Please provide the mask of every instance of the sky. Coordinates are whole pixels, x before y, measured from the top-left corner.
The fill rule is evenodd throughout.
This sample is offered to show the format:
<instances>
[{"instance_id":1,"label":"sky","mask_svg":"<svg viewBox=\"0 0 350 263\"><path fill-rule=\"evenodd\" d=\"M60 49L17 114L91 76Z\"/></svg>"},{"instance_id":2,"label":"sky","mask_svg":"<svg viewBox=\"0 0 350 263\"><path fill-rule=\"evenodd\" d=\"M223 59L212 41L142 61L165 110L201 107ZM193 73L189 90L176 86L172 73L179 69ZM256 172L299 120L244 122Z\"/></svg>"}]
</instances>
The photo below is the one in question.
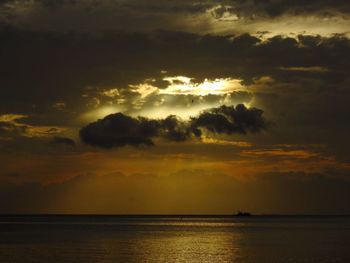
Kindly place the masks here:
<instances>
[{"instance_id":1,"label":"sky","mask_svg":"<svg viewBox=\"0 0 350 263\"><path fill-rule=\"evenodd\" d=\"M241 210L259 214L350 214L350 118L350 2L345 0L171 0L0 0L0 213L141 214L230 214Z\"/></svg>"}]
</instances>

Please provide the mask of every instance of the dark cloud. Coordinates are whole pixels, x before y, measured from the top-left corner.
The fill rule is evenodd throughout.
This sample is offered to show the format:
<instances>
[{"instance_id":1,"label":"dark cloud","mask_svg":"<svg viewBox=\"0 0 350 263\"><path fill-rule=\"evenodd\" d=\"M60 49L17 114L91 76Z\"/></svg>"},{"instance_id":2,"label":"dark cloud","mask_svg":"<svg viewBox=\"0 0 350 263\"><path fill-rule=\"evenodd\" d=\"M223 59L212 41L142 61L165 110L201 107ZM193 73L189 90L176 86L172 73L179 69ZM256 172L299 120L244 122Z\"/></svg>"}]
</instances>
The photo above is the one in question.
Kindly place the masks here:
<instances>
[{"instance_id":1,"label":"dark cloud","mask_svg":"<svg viewBox=\"0 0 350 263\"><path fill-rule=\"evenodd\" d=\"M77 15L84 17L83 13L90 14L94 12L98 16L99 12L104 13L108 16L113 17L115 21L132 21L142 28L141 22L154 26L155 21L161 21L166 22L171 25L171 22L165 18L170 17L175 20L179 18L173 14L181 14L200 15L210 11L215 18L220 19L227 13L231 13L241 18L277 17L285 14L292 15L304 15L315 14L321 16L345 14L349 14L350 10L349 3L344 0L337 0L333 1L325 0L316 0L312 1L304 0L254 0L250 1L232 0L178 0L172 1L138 0L120 1L106 0L96 1L88 0L84 1L70 0L37 0L31 1L25 0L17 1L11 6L8 5L13 1L3 0L0 3L5 10L11 10L11 7L31 4L33 6L42 8L41 12L47 12L52 10L61 11L67 8L73 9ZM66 9L66 14L70 14ZM68 15L67 19L72 19ZM126 18L129 14L129 19Z\"/></svg>"},{"instance_id":2,"label":"dark cloud","mask_svg":"<svg viewBox=\"0 0 350 263\"><path fill-rule=\"evenodd\" d=\"M328 72L316 72L306 77L331 83L340 82L347 78L347 73L350 67L349 60L350 48L348 39L340 36L325 38L301 35L298 39L282 37L273 37L264 42L252 35L232 36L203 36L187 33L158 31L150 34L142 33L113 33L96 36L85 34L59 34L17 30L12 28L0 30L0 51L2 59L0 66L0 87L0 112L23 112L41 116L42 122L51 121L46 115L55 116L55 122L68 122L74 117L74 113L86 109L87 100L81 96L86 92L86 87L120 87L121 93L133 95L128 85L141 83L145 80L153 77L159 80L156 84L161 88L167 84L161 80L164 75L161 71L166 69L168 76L183 75L196 78L199 82L206 78L212 79L229 77L242 79L247 83L251 83L254 79L264 76L270 76L280 81L296 83L308 73L297 71L287 71L282 69L293 67L320 67L327 68ZM59 112L51 106L60 101L65 103L70 114Z\"/></svg>"},{"instance_id":3,"label":"dark cloud","mask_svg":"<svg viewBox=\"0 0 350 263\"><path fill-rule=\"evenodd\" d=\"M102 0L98 1L92 0L84 0L80 1L74 0L21 0L17 1L4 1L0 6L0 22L6 23L20 28L49 31L64 32L74 31L81 32L98 32L126 30L135 32L138 31L148 31L163 28L176 30L185 27L194 27L191 23L189 16L197 16L205 14L206 10L214 5L212 3L185 1L181 0L173 1L138 0L134 1L128 1ZM24 13L20 10L27 10Z\"/></svg>"},{"instance_id":4,"label":"dark cloud","mask_svg":"<svg viewBox=\"0 0 350 263\"><path fill-rule=\"evenodd\" d=\"M325 143L334 145L343 157L349 155L344 143L347 137L350 123L346 117L350 113L346 103L349 97L350 43L348 38L340 35L328 37L299 35L295 38L276 36L264 41L252 35L228 36L199 35L181 32L157 31L150 33L121 33L111 32L97 35L73 33L64 34L19 30L12 27L5 27L0 30L0 52L1 56L0 69L0 112L23 114L31 116L18 122L27 125L69 125L78 128L92 120L80 120L80 114L96 109L88 103L97 98L103 107L112 102L129 115L143 114L143 110L155 109L164 98L164 105L176 109L183 109L194 99L196 106L199 99L183 95L152 94L142 100L139 108L135 107L135 101L140 100L141 94L131 88L130 84L137 85L151 79L157 80L154 84L162 88L168 84L161 81L166 76L186 76L194 78L197 83L205 79L228 78L240 78L245 85L260 84L253 90L249 90L252 105L265 110L265 115L278 124L279 134L269 141L275 143ZM225 103L230 104L215 94L203 97L203 106L212 107ZM118 88L119 95L115 98L102 98L98 92L105 87ZM52 106L61 101L67 107L62 111ZM238 101L232 100L232 104L247 102L242 96L238 96ZM273 81L260 83L267 76ZM311 70L317 68L326 70Z\"/></svg>"},{"instance_id":5,"label":"dark cloud","mask_svg":"<svg viewBox=\"0 0 350 263\"><path fill-rule=\"evenodd\" d=\"M169 116L163 120L161 120L161 129L164 130L162 134L167 139L173 141L183 141L187 140L190 136L190 131L185 123L180 119L174 115Z\"/></svg>"},{"instance_id":6,"label":"dark cloud","mask_svg":"<svg viewBox=\"0 0 350 263\"><path fill-rule=\"evenodd\" d=\"M75 146L76 144L74 140L70 138L66 137L55 136L52 140L51 143L56 144L62 144L71 146Z\"/></svg>"},{"instance_id":7,"label":"dark cloud","mask_svg":"<svg viewBox=\"0 0 350 263\"><path fill-rule=\"evenodd\" d=\"M65 5L75 5L79 3L79 1L75 0L36 0L34 1L40 4L45 7L51 7L51 8L55 7L59 7Z\"/></svg>"},{"instance_id":8,"label":"dark cloud","mask_svg":"<svg viewBox=\"0 0 350 263\"><path fill-rule=\"evenodd\" d=\"M115 32L106 32L97 34L73 33L58 33L19 29L18 27L0 26L0 113L18 113L31 115L25 122L29 125L81 125L76 123L80 113L90 110L89 101L92 97L82 97L83 93L90 95L101 87L117 87L124 100L125 112L134 114L132 100L140 94L130 89L129 85L142 83L148 79L155 79L154 85L162 89L169 84L161 78L165 76L184 75L198 80L230 77L243 79L245 84L250 84L262 77L269 76L275 80L277 84L268 84L272 87L279 86L266 94L260 90L259 99L264 99L262 108L275 114L290 110L289 115L294 112L295 128L315 121L315 115L329 120L317 123L325 125L321 129L327 128L328 121L335 121L334 115L339 117L349 114L342 101L348 97L350 49L349 39L340 35L327 37L301 35L295 38L277 36L264 41L252 35L228 36L199 35L181 32L159 31L149 33ZM344 1L217 1L208 4L227 4L240 9L242 13L257 9L264 10L271 6L282 6L282 11L277 11L274 15L298 8L308 10L331 7L331 9L346 10L343 6L349 5ZM159 5L163 8L159 12L179 6L191 6L200 9L200 1L178 1L161 5L157 0L149 4L149 10ZM142 6L147 9L147 1L123 1L119 6L131 7ZM54 8L69 4L73 1L40 1ZM188 102L189 98L181 96L167 101L171 106ZM52 107L58 102L64 102L67 107L64 112ZM269 96L279 98L278 107L272 109ZM146 108L155 107L150 97L143 103ZM307 68L324 67L324 71L308 71ZM332 127L338 126L345 122L338 121ZM307 70L288 70L302 67ZM9 5L10 1L3 1L4 5ZM329 97L334 101L331 107ZM300 105L293 104L296 99ZM92 87L89 92L85 87ZM306 107L311 103L314 107ZM85 5L80 2L75 5ZM159 73L167 70L166 74ZM286 88L291 87L287 92Z\"/></svg>"},{"instance_id":9,"label":"dark cloud","mask_svg":"<svg viewBox=\"0 0 350 263\"><path fill-rule=\"evenodd\" d=\"M148 146L153 145L152 137L158 136L159 122L140 118L136 119L125 115L121 113L115 113L107 116L103 119L90 124L80 130L80 136L83 142L90 144L90 145L105 148L122 147L127 145L138 146Z\"/></svg>"},{"instance_id":10,"label":"dark cloud","mask_svg":"<svg viewBox=\"0 0 350 263\"><path fill-rule=\"evenodd\" d=\"M150 146L154 145L153 138L160 136L173 141L184 141L190 135L185 129L184 124L175 116L170 116L161 120L152 120L140 117L135 118L119 113L109 115L102 119L88 125L80 130L80 136L83 142L95 146L105 148L122 147L128 145L137 147L140 146Z\"/></svg>"},{"instance_id":11,"label":"dark cloud","mask_svg":"<svg viewBox=\"0 0 350 263\"><path fill-rule=\"evenodd\" d=\"M240 104L235 107L233 106L223 106L205 111L195 118L192 118L191 122L191 126L196 130L196 136L201 134L199 128L204 128L213 133L224 134L228 134L228 135L237 133L244 134L249 132L254 133L260 132L262 130L267 128L267 124L263 117L263 111L259 109L255 108L247 108L242 104Z\"/></svg>"},{"instance_id":12,"label":"dark cloud","mask_svg":"<svg viewBox=\"0 0 350 263\"><path fill-rule=\"evenodd\" d=\"M159 13L178 12L182 12L197 13L205 10L213 5L210 1L200 1L194 0L187 1L181 0L166 2L160 2L156 0L130 0L126 1L102 0L99 1L89 0L80 1L76 0L36 0L32 1L24 0L19 0L24 4L30 2L35 3L44 7L49 8L61 8L67 6L74 6L85 9L89 11L103 7L114 7L118 11L134 10L134 12L138 12L148 14L154 12ZM1 0L0 4L6 4L12 1L10 0Z\"/></svg>"},{"instance_id":13,"label":"dark cloud","mask_svg":"<svg viewBox=\"0 0 350 263\"><path fill-rule=\"evenodd\" d=\"M173 115L171 115L164 119L155 119L153 120L141 117L135 118L119 113L109 115L102 119L92 123L86 126L80 130L80 136L83 142L95 146L105 148L122 147L127 145L136 146L149 146L154 145L153 138L158 137L164 138L171 141L185 141L193 136L200 137L202 133L201 129L205 129L214 134L227 134L229 135L238 133L245 134L248 132L256 133L266 128L266 123L262 116L264 111L254 108L249 109L241 104L236 106L222 106L218 108L213 108L201 113L196 117L192 117L190 121L184 121Z\"/></svg>"},{"instance_id":14,"label":"dark cloud","mask_svg":"<svg viewBox=\"0 0 350 263\"><path fill-rule=\"evenodd\" d=\"M239 15L240 16L245 16L253 18L255 16L262 15L266 15L274 17L286 14L293 15L318 14L323 16L333 14L339 13L348 14L350 13L350 5L348 1L340 0L331 1L327 0L317 0L313 1L303 0L268 0L270 1L262 0L245 1L235 0L230 0L226 1L224 0L223 3L231 4L231 6L224 11L229 11ZM224 12L219 10L218 14Z\"/></svg>"}]
</instances>

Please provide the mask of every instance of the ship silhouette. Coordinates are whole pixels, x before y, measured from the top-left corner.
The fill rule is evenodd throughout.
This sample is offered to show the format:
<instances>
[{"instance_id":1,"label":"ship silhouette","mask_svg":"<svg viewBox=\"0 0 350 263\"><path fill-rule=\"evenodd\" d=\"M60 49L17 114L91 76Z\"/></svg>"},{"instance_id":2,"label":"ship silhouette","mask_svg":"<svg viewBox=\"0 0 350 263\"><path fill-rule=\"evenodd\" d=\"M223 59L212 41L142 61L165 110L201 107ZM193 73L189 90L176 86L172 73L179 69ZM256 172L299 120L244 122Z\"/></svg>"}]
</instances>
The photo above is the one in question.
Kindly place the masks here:
<instances>
[{"instance_id":1,"label":"ship silhouette","mask_svg":"<svg viewBox=\"0 0 350 263\"><path fill-rule=\"evenodd\" d=\"M237 213L232 216L236 216L241 217L251 216L251 213L247 212L239 211Z\"/></svg>"}]
</instances>

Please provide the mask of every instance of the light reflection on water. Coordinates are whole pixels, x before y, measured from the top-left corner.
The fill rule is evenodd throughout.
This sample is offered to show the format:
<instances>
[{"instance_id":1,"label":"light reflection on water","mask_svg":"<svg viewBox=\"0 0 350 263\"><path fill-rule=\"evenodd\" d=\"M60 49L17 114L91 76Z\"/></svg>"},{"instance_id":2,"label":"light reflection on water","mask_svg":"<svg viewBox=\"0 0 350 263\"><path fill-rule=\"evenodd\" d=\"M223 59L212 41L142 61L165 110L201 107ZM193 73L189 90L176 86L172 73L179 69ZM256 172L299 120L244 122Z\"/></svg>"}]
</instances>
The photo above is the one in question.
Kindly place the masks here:
<instances>
[{"instance_id":1,"label":"light reflection on water","mask_svg":"<svg viewBox=\"0 0 350 263\"><path fill-rule=\"evenodd\" d=\"M156 217L148 218L134 217L130 218L108 217L18 217L0 217L0 262L155 262L295 262L350 262L350 219L346 217L325 218L317 217L311 218L305 217L264 218L260 217L244 218L183 218Z\"/></svg>"}]
</instances>

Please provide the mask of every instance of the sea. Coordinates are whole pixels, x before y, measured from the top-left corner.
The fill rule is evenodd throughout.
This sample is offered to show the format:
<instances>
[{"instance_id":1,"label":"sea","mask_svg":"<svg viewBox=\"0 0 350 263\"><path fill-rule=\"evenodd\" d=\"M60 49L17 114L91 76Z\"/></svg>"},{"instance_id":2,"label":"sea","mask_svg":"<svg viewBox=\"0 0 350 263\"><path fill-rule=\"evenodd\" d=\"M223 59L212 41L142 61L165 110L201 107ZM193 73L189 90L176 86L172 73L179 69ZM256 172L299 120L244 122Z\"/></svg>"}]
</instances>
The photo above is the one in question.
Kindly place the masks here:
<instances>
[{"instance_id":1,"label":"sea","mask_svg":"<svg viewBox=\"0 0 350 263\"><path fill-rule=\"evenodd\" d=\"M244 217L226 216L147 216L57 215L1 215L0 220L0 262L45 262L49 263L62 262L91 262L96 263L119 262L123 263L132 262L183 262L187 263L196 262L242 262L247 263L268 262L286 262L290 263L299 262L313 262L317 263L330 262L350 263L350 216L248 216Z\"/></svg>"}]
</instances>

